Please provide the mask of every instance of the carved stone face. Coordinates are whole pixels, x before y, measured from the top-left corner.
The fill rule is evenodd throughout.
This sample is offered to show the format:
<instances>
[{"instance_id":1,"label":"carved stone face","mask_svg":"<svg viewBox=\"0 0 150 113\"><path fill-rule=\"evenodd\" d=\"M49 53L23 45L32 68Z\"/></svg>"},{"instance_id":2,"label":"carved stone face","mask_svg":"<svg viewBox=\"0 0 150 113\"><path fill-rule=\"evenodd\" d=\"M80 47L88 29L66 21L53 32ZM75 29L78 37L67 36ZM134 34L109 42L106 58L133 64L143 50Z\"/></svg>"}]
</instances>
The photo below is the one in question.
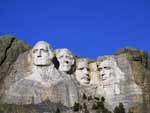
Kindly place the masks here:
<instances>
[{"instance_id":1,"label":"carved stone face","mask_svg":"<svg viewBox=\"0 0 150 113\"><path fill-rule=\"evenodd\" d=\"M80 84L88 84L89 82L89 71L88 62L86 61L82 61L78 63L76 69L76 71L75 71L77 82L78 80Z\"/></svg>"},{"instance_id":2,"label":"carved stone face","mask_svg":"<svg viewBox=\"0 0 150 113\"><path fill-rule=\"evenodd\" d=\"M63 72L67 72L71 71L72 67L73 64L74 66L74 59L72 53L67 49L60 49L57 53L56 51L56 56L59 63L59 71Z\"/></svg>"},{"instance_id":3,"label":"carved stone face","mask_svg":"<svg viewBox=\"0 0 150 113\"><path fill-rule=\"evenodd\" d=\"M46 66L51 64L51 58L53 55L51 48L50 50L50 46L47 42L42 41L38 42L33 48L32 53L33 60L33 64L37 66Z\"/></svg>"},{"instance_id":4,"label":"carved stone face","mask_svg":"<svg viewBox=\"0 0 150 113\"><path fill-rule=\"evenodd\" d=\"M112 77L113 72L112 65L111 61L109 60L106 60L102 61L100 64L99 62L98 68L100 76L102 79L102 80L106 80Z\"/></svg>"}]
</instances>

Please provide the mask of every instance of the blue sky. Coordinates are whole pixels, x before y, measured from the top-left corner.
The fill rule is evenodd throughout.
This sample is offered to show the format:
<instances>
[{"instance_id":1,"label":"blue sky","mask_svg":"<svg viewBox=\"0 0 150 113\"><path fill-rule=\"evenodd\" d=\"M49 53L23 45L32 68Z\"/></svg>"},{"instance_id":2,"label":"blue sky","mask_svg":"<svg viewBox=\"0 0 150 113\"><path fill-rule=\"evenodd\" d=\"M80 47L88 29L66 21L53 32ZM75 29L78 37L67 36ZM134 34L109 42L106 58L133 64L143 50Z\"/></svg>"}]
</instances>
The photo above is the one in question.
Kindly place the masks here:
<instances>
[{"instance_id":1,"label":"blue sky","mask_svg":"<svg viewBox=\"0 0 150 113\"><path fill-rule=\"evenodd\" d=\"M19 39L23 40L33 46L37 41L42 40L48 41L55 48L66 48L70 49L73 53L78 55L82 57L86 57L95 58L99 56L106 55L114 54L118 49L125 47L132 47L143 50L150 51L150 0L0 0L0 35L4 35L8 34L11 35L15 35Z\"/></svg>"}]
</instances>

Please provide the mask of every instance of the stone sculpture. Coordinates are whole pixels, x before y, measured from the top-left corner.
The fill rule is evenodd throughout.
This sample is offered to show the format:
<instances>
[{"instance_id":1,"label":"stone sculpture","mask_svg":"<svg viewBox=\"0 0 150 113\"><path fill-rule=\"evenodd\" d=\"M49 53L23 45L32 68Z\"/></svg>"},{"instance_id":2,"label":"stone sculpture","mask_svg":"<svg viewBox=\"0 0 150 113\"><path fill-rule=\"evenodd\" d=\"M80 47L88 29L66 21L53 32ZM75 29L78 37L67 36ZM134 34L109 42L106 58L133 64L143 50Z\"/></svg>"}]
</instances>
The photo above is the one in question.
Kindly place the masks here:
<instances>
[{"instance_id":1,"label":"stone sculpture","mask_svg":"<svg viewBox=\"0 0 150 113\"><path fill-rule=\"evenodd\" d=\"M73 70L72 69L75 63L75 60L73 55L72 52L65 48L61 49L57 49L56 52L56 57L59 63L59 71L61 72L68 73L72 73Z\"/></svg>"},{"instance_id":2,"label":"stone sculpture","mask_svg":"<svg viewBox=\"0 0 150 113\"><path fill-rule=\"evenodd\" d=\"M89 73L90 75L89 64L89 60L85 58L80 58L76 60L76 69L75 73L76 79L77 80L79 84L80 96L83 97L83 95L87 94L86 95L91 97L92 96L94 97L96 93L97 86L93 84L90 84L90 78Z\"/></svg>"},{"instance_id":3,"label":"stone sculpture","mask_svg":"<svg viewBox=\"0 0 150 113\"><path fill-rule=\"evenodd\" d=\"M90 98L97 99L100 97L104 96L106 100L106 107L113 111L114 107L115 108L121 101L128 112L128 110L138 113L147 113L150 107L149 100L150 91L149 86L150 77L149 76L149 62L148 56L146 52L134 49L126 48L122 49L113 56L108 56L100 57L96 60L92 59L81 58L75 59L75 57L71 51L65 48L61 49L56 49L54 54L52 47L46 42L42 41L38 42L31 50L23 44L23 46L19 45L18 47L23 47L21 51L14 47L19 43L16 40L14 44L14 37L8 41L8 46L2 46L1 61L1 87L0 94L2 103L15 104L30 104L41 105L42 101L50 100L52 106L56 108L62 105L66 108L69 108L73 106L75 102L81 102L84 93L87 97L91 103ZM57 68L55 64L54 57L58 63ZM19 53L13 53L14 50L20 51ZM14 54L12 60L10 54ZM16 49L10 49L9 46L13 47ZM56 104L59 106L55 106ZM16 55L21 54L18 56ZM52 111L55 112L56 110Z\"/></svg>"},{"instance_id":4,"label":"stone sculpture","mask_svg":"<svg viewBox=\"0 0 150 113\"><path fill-rule=\"evenodd\" d=\"M59 73L55 68L53 62L52 64L52 60L54 56L53 51L49 44L47 42L41 41L37 43L29 53L28 55L30 60L30 65L23 69L22 70L24 70L23 72L21 71L21 66L19 69L18 66L18 62L15 63L14 69L6 79L4 85L5 83L5 93L3 97L3 101L7 103L24 104L32 104L30 103L36 104L40 103L48 99L56 101L52 98L54 96L50 95L53 93L52 89L57 82L62 80L62 79ZM22 59L21 60L26 60L24 59L20 58ZM17 59L20 60L19 58ZM28 68L29 66L29 70Z\"/></svg>"},{"instance_id":5,"label":"stone sculpture","mask_svg":"<svg viewBox=\"0 0 150 113\"><path fill-rule=\"evenodd\" d=\"M117 64L114 57L112 56L105 56L107 57L99 58L97 59L97 63L99 74L100 83L98 87L98 90L97 90L100 95L105 97L106 98L107 98L108 103L110 103L112 108L111 109L117 105L112 105L112 101L115 99L116 95L120 95L124 92L123 89L124 91L123 85L121 85L125 79L124 74L117 65Z\"/></svg>"},{"instance_id":6,"label":"stone sculpture","mask_svg":"<svg viewBox=\"0 0 150 113\"><path fill-rule=\"evenodd\" d=\"M54 56L54 53L52 51L52 47L47 43L43 41L38 42L33 48L32 51L33 64L37 66L46 66L52 64L52 60Z\"/></svg>"},{"instance_id":7,"label":"stone sculpture","mask_svg":"<svg viewBox=\"0 0 150 113\"><path fill-rule=\"evenodd\" d=\"M68 104L69 106L73 106L76 101L77 103L79 99L79 95L78 86L76 82L75 75L72 73L75 71L73 71L75 67L75 60L73 55L71 51L65 48L61 49L57 49L56 52L55 50L57 61L58 59L59 65L58 69L65 80L66 81L61 84L56 85L59 87L57 88L61 88L60 91L61 97L65 97L67 94L67 98L70 98L66 100L69 100ZM64 91L64 90L66 90L65 94ZM66 86L68 87L65 87Z\"/></svg>"},{"instance_id":8,"label":"stone sculpture","mask_svg":"<svg viewBox=\"0 0 150 113\"><path fill-rule=\"evenodd\" d=\"M77 81L82 85L86 85L89 84L90 80L89 75L89 67L88 60L86 59L78 59L76 62L76 69L75 73Z\"/></svg>"}]
</instances>

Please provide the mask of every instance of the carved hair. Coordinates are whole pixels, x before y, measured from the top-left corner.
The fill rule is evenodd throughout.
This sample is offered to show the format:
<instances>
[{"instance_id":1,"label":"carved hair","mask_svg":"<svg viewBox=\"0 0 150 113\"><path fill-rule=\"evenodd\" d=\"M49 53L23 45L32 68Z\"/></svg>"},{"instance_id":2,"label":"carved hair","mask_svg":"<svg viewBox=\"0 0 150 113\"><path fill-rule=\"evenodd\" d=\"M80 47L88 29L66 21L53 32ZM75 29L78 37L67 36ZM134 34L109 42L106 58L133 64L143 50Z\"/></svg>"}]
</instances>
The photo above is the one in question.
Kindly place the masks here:
<instances>
[{"instance_id":1,"label":"carved hair","mask_svg":"<svg viewBox=\"0 0 150 113\"><path fill-rule=\"evenodd\" d=\"M89 61L85 58L78 58L80 59L76 59L76 65L77 67L79 63L82 62L87 62L88 65L89 63Z\"/></svg>"},{"instance_id":2,"label":"carved hair","mask_svg":"<svg viewBox=\"0 0 150 113\"><path fill-rule=\"evenodd\" d=\"M32 54L35 47L36 49L36 45L37 46L41 44L45 45L48 49L50 59L53 59L54 58L54 54L52 46L48 43L44 41L38 41L40 42L36 43L32 50Z\"/></svg>"},{"instance_id":3,"label":"carved hair","mask_svg":"<svg viewBox=\"0 0 150 113\"><path fill-rule=\"evenodd\" d=\"M66 48L62 48L60 49L56 49L55 51L55 55L58 61L60 54L61 53L65 53L69 54L72 59L72 66L70 72L69 71L70 74L75 72L76 67L75 64L76 66L76 61L74 56L72 52Z\"/></svg>"},{"instance_id":4,"label":"carved hair","mask_svg":"<svg viewBox=\"0 0 150 113\"><path fill-rule=\"evenodd\" d=\"M75 64L75 60L74 56L72 52L66 48L62 48L60 49L56 49L55 52L56 57L58 58L60 53L63 53L61 52L69 54L72 59L73 59L73 64L72 62L73 66Z\"/></svg>"},{"instance_id":5,"label":"carved hair","mask_svg":"<svg viewBox=\"0 0 150 113\"><path fill-rule=\"evenodd\" d=\"M29 52L27 62L28 60L28 64L32 64L33 62L33 51L38 45L42 44L46 46L48 50L49 54L50 61L51 60L54 58L54 54L52 46L48 43L44 41L40 41L35 44L35 45Z\"/></svg>"}]
</instances>

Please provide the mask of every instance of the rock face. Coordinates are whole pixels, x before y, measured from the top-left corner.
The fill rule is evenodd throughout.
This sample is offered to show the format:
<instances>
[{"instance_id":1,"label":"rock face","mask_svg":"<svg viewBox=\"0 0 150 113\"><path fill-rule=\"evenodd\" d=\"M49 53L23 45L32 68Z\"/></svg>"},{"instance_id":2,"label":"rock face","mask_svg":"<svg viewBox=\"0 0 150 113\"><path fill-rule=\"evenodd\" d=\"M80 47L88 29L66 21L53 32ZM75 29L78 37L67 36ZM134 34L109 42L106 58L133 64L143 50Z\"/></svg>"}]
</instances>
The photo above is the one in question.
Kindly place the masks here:
<instances>
[{"instance_id":1,"label":"rock face","mask_svg":"<svg viewBox=\"0 0 150 113\"><path fill-rule=\"evenodd\" d=\"M0 79L2 79L6 74L7 76L7 73L11 64L13 64L14 60L15 62L16 60L19 55L20 54L30 49L30 46L29 46L25 43L16 39L15 37L11 36L4 36L0 37L0 52L1 50L0 57Z\"/></svg>"},{"instance_id":2,"label":"rock face","mask_svg":"<svg viewBox=\"0 0 150 113\"><path fill-rule=\"evenodd\" d=\"M48 43L44 41L38 42L31 50L29 46L13 37L2 37L0 40L0 50L2 51L0 55L0 75L1 83L0 94L2 103L22 105L35 105L41 106L41 109L48 107L51 107L50 111L44 110L40 113L47 112L55 112L59 109L64 112L72 113L71 107L80 102L83 104L82 101L84 94L88 97L86 101L88 105L92 106L92 101L88 102L91 98L95 99L103 97L105 98L105 103L104 103L109 110L113 111L116 106L121 102L124 106L127 112L128 110L134 113L148 113L150 110L150 69L148 56L146 52L139 50L131 48L124 48L119 50L115 55L98 57L96 60L91 60L84 58L76 58L71 51L65 48L53 50L52 46ZM50 102L47 105L43 104L46 101Z\"/></svg>"},{"instance_id":3,"label":"rock face","mask_svg":"<svg viewBox=\"0 0 150 113\"><path fill-rule=\"evenodd\" d=\"M98 68L100 73L99 74L101 78L100 79L100 83L99 87L98 92L106 98L108 103L107 103L110 108L110 109L114 109L116 105L120 102L122 102L124 105L126 109L128 109L139 108L138 112L142 112L144 103L143 99L143 88L144 84L138 84L136 81L135 74L135 70L131 69L133 68L130 61L127 56L126 54L122 54L115 56L110 56L104 57L103 56L102 61L99 61ZM142 76L141 74L140 76Z\"/></svg>"},{"instance_id":4,"label":"rock face","mask_svg":"<svg viewBox=\"0 0 150 113\"><path fill-rule=\"evenodd\" d=\"M1 37L0 38L0 49L1 53L0 54L0 84L1 82L0 88L3 88L3 81L8 74L11 69L11 66L16 60L20 54L30 49L31 47L25 43L19 40L18 40L13 36L3 36ZM1 96L1 92L0 90L0 94Z\"/></svg>"}]
</instances>

